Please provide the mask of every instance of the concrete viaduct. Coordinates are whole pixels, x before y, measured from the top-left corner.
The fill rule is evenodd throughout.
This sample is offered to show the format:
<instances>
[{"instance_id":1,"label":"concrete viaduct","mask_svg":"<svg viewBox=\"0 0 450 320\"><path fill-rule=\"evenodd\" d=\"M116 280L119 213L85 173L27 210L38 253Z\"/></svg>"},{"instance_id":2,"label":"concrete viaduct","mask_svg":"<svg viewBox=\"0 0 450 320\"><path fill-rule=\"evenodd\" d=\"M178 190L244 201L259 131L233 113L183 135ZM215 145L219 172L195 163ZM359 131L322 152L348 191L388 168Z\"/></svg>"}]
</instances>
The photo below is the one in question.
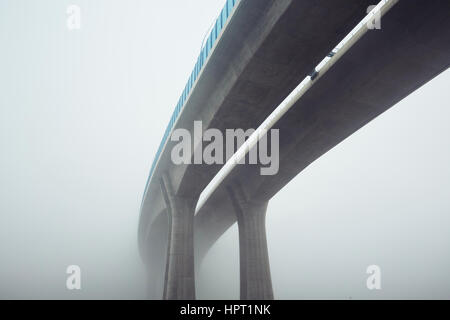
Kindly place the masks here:
<instances>
[{"instance_id":1,"label":"concrete viaduct","mask_svg":"<svg viewBox=\"0 0 450 320\"><path fill-rule=\"evenodd\" d=\"M367 7L377 4L379 0L227 0L225 5L202 51L192 74L176 108L154 160L142 201L138 234L140 251L148 269L149 296L154 299L195 299L195 272L207 251L228 228L237 222L239 230L240 274L240 299L273 299L265 226L265 217L269 200L292 179L315 160L363 126L449 67L450 63L450 0L382 0L391 5L381 18L381 29L367 31L337 58L326 73L314 72L315 68L342 41L367 14ZM235 167L212 190L205 201L198 205L200 196L222 167L204 164L174 165L169 155L174 144L169 137L174 128L183 128L193 131L193 122L201 119L204 128L216 128L223 132L228 128L257 128L274 110L306 77L312 85L274 125L279 131L280 170L276 175L260 176L259 165L240 165Z\"/></svg>"}]
</instances>

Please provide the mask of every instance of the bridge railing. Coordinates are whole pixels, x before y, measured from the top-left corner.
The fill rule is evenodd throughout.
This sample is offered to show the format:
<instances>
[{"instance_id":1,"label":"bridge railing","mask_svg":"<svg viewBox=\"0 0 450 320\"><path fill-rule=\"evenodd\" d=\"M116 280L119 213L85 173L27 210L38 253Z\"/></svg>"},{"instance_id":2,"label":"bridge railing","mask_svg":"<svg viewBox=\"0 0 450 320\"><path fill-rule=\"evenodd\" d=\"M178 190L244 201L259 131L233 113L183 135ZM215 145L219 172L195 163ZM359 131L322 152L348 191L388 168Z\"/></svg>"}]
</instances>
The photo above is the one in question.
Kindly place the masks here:
<instances>
[{"instance_id":1,"label":"bridge railing","mask_svg":"<svg viewBox=\"0 0 450 320\"><path fill-rule=\"evenodd\" d=\"M152 164L147 182L146 189L153 173L161 153L167 140L178 117L188 97L190 92L200 73L220 33L224 27L229 17L231 16L232 12L239 0L227 0L217 19L202 48L199 56L192 72L174 110L157 151Z\"/></svg>"}]
</instances>

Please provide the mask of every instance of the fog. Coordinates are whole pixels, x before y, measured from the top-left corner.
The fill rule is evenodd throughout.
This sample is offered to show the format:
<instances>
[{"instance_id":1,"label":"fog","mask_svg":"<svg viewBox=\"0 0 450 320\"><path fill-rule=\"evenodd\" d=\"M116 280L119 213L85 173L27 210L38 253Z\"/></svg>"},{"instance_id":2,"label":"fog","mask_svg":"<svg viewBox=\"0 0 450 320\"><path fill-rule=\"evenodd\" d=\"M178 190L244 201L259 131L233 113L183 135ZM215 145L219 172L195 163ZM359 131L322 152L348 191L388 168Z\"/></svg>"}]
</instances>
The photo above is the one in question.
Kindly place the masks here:
<instances>
[{"instance_id":1,"label":"fog","mask_svg":"<svg viewBox=\"0 0 450 320\"><path fill-rule=\"evenodd\" d=\"M174 107L198 56L203 38L223 5L223 0L176 1L114 0L40 0L2 0L0 4L0 151L0 299L48 299L141 299L146 297L145 268L140 259L137 246L137 229L140 203L152 160ZM450 298L450 167L449 89L450 73L446 71L350 137L312 164L270 201L267 219L268 242L274 293L278 299L336 298L341 299ZM239 298L239 273L238 234L236 224L213 247L201 267L197 283L197 298ZM71 3L81 7L81 29L68 30L66 9ZM81 290L68 290L66 269L70 264L81 267ZM368 290L366 267L377 264L381 270L381 290Z\"/></svg>"}]
</instances>

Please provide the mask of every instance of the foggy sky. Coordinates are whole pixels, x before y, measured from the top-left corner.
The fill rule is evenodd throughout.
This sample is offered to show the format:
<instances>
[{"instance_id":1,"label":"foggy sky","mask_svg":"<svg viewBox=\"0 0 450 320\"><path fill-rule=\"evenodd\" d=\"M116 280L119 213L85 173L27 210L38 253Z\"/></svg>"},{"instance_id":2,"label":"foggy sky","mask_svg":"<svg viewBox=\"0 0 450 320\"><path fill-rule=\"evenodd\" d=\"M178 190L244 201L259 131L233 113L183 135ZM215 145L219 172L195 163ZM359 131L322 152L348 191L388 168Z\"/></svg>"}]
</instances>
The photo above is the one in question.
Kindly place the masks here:
<instances>
[{"instance_id":1,"label":"foggy sky","mask_svg":"<svg viewBox=\"0 0 450 320\"><path fill-rule=\"evenodd\" d=\"M203 38L223 5L223 0L175 1L63 0L2 0L0 4L0 149L0 298L59 299L145 298L145 270L137 250L137 227L140 203L152 160L174 107L198 56ZM268 244L275 298L283 299L337 298L341 299L450 298L450 162L449 93L450 72L446 71L350 137L312 164L270 201L267 219ZM236 224L214 246L202 265L197 283L197 298L239 298L238 232ZM66 266L79 265L82 271L82 290L66 290ZM81 29L69 31L66 26L66 8L70 3L81 7ZM366 289L366 267L373 264L380 265L382 290Z\"/></svg>"}]
</instances>

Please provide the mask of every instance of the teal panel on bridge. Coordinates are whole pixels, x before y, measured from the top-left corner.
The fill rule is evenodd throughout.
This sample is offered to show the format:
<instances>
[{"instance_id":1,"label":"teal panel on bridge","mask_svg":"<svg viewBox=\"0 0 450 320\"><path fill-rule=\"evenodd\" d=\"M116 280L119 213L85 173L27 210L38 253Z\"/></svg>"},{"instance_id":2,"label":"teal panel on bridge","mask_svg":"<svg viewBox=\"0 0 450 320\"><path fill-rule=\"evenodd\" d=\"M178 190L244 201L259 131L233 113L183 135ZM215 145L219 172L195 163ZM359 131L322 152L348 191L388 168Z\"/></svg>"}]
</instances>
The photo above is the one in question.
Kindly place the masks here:
<instances>
[{"instance_id":1,"label":"teal panel on bridge","mask_svg":"<svg viewBox=\"0 0 450 320\"><path fill-rule=\"evenodd\" d=\"M145 195L149 182L154 171L158 160L166 142L179 115L195 82L203 67L216 41L232 12L236 4L240 0L226 0L225 5L221 11L207 39L205 44L202 48L194 68L180 97L165 131L161 142L154 158L148 178L144 194Z\"/></svg>"}]
</instances>

